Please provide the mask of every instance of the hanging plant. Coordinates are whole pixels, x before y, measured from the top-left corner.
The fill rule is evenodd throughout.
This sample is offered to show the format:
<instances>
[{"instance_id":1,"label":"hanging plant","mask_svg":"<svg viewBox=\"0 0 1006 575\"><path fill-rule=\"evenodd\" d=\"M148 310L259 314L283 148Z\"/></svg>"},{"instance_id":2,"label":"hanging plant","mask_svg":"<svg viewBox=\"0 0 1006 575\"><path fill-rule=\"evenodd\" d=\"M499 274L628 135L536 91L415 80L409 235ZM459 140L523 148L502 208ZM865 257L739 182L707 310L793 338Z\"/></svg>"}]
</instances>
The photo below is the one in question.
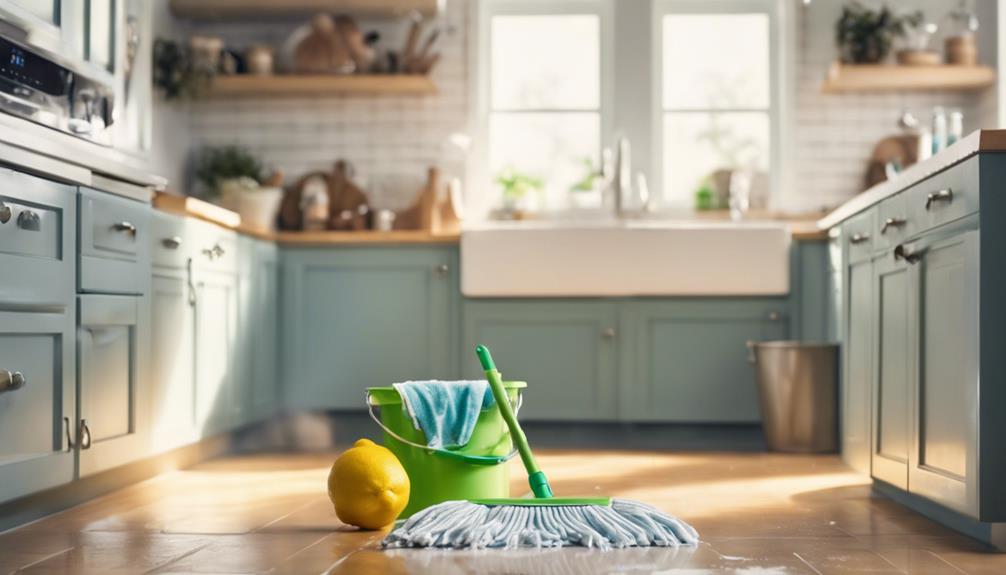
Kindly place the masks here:
<instances>
[{"instance_id":1,"label":"hanging plant","mask_svg":"<svg viewBox=\"0 0 1006 575\"><path fill-rule=\"evenodd\" d=\"M196 98L206 93L216 74L214 68L199 65L193 57L192 50L176 41L161 39L156 39L153 48L153 85L160 90L166 100L179 100Z\"/></svg>"}]
</instances>

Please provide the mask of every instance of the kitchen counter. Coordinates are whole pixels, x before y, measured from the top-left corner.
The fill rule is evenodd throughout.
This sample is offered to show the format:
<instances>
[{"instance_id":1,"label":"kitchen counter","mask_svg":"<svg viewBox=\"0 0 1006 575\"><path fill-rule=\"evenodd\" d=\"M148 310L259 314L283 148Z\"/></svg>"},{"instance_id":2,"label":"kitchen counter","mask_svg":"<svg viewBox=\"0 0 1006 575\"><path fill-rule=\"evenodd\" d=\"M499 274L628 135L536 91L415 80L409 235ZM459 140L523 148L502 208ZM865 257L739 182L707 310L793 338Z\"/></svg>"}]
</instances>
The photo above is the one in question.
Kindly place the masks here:
<instances>
[{"instance_id":1,"label":"kitchen counter","mask_svg":"<svg viewBox=\"0 0 1006 575\"><path fill-rule=\"evenodd\" d=\"M448 245L460 243L460 233L436 234L422 230L396 230L388 232L364 231L355 232L343 231L317 231L303 232L281 231L267 231L245 225L236 213L199 199L154 191L152 202L156 209L177 215L192 217L213 223L251 237L284 245L304 247L334 245ZM827 239L827 230L817 227L816 214L783 214L767 212L752 212L744 222L781 221L789 223L792 239L798 241L822 241ZM695 219L699 221L728 221L729 213L725 211L697 213Z\"/></svg>"},{"instance_id":2,"label":"kitchen counter","mask_svg":"<svg viewBox=\"0 0 1006 575\"><path fill-rule=\"evenodd\" d=\"M1006 152L1006 130L977 130L946 149L927 159L911 166L893 179L878 184L859 194L817 222L817 229L827 230L889 197L915 184L980 152Z\"/></svg>"}]
</instances>

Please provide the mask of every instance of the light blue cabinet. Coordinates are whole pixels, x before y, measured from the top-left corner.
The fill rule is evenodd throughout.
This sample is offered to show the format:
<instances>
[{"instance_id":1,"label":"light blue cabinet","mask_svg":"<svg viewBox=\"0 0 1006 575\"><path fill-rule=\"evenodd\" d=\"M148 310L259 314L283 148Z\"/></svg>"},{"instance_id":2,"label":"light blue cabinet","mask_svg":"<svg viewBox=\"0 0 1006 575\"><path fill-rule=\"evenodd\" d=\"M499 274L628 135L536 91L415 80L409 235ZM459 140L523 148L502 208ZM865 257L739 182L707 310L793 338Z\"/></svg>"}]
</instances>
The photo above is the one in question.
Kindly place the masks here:
<instances>
[{"instance_id":1,"label":"light blue cabinet","mask_svg":"<svg viewBox=\"0 0 1006 575\"><path fill-rule=\"evenodd\" d=\"M620 390L625 420L682 423L757 423L761 419L753 369L747 358L746 342L785 339L789 332L786 300L738 299L708 299L704 300L638 301L626 303L622 318L622 331L626 336L621 343L622 376Z\"/></svg>"},{"instance_id":2,"label":"light blue cabinet","mask_svg":"<svg viewBox=\"0 0 1006 575\"><path fill-rule=\"evenodd\" d=\"M876 303L873 331L873 354L876 359L874 367L873 403L872 476L902 489L908 489L908 460L912 434L911 424L914 350L911 340L914 326L911 280L907 264L889 257L880 257L874 262Z\"/></svg>"},{"instance_id":3,"label":"light blue cabinet","mask_svg":"<svg viewBox=\"0 0 1006 575\"><path fill-rule=\"evenodd\" d=\"M279 331L278 252L275 245L247 237L240 237L239 244L241 258L239 266L239 305L238 381L235 386L238 398L243 407L239 423L243 424L264 419L276 411L279 391L278 386L279 369L278 362Z\"/></svg>"},{"instance_id":4,"label":"light blue cabinet","mask_svg":"<svg viewBox=\"0 0 1006 575\"><path fill-rule=\"evenodd\" d=\"M286 405L293 408L361 410L365 406L364 389L410 379L451 378L458 377L458 307L457 248L424 246L327 249L282 249L282 343L283 391Z\"/></svg>"},{"instance_id":5,"label":"light blue cabinet","mask_svg":"<svg viewBox=\"0 0 1006 575\"><path fill-rule=\"evenodd\" d=\"M478 343L488 345L506 379L528 381L520 417L529 420L612 420L618 418L617 387L617 356L618 344L616 304L602 301L570 302L566 301L470 300L464 303L462 371L465 377L477 378L483 377L473 350Z\"/></svg>"},{"instance_id":6,"label":"light blue cabinet","mask_svg":"<svg viewBox=\"0 0 1006 575\"><path fill-rule=\"evenodd\" d=\"M847 289L848 304L844 306L848 313L846 331L848 335L843 356L844 382L841 395L842 435L843 455L846 463L858 471L869 474L871 467L871 447L873 370L874 289L873 262L869 258L849 265L847 269L848 280Z\"/></svg>"},{"instance_id":7,"label":"light blue cabinet","mask_svg":"<svg viewBox=\"0 0 1006 575\"><path fill-rule=\"evenodd\" d=\"M222 272L197 270L193 273L196 340L195 361L195 408L196 422L200 438L228 431L240 417L242 407L236 397L237 373L238 283L236 275Z\"/></svg>"},{"instance_id":8,"label":"light blue cabinet","mask_svg":"<svg viewBox=\"0 0 1006 575\"><path fill-rule=\"evenodd\" d=\"M151 448L153 453L159 453L195 442L199 437L195 407L195 320L193 306L194 289L191 285L188 270L154 266L150 300L152 321L151 402Z\"/></svg>"}]
</instances>

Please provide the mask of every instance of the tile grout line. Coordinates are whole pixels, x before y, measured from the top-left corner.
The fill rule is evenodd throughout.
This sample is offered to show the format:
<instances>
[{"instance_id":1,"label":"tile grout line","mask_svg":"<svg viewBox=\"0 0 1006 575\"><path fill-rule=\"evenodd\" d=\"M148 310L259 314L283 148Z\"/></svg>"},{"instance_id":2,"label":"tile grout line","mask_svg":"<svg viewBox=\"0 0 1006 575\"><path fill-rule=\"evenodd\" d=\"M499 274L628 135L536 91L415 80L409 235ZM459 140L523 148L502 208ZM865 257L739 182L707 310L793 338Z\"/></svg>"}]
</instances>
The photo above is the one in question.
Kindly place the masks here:
<instances>
[{"instance_id":1,"label":"tile grout line","mask_svg":"<svg viewBox=\"0 0 1006 575\"><path fill-rule=\"evenodd\" d=\"M815 573L818 575L823 575L823 573L815 567L809 562L805 559L797 552L793 552L793 555L803 563Z\"/></svg>"},{"instance_id":2,"label":"tile grout line","mask_svg":"<svg viewBox=\"0 0 1006 575\"><path fill-rule=\"evenodd\" d=\"M144 575L153 573L194 554L212 545L209 542L196 547L178 556L165 561L157 565L156 565L144 572Z\"/></svg>"},{"instance_id":3,"label":"tile grout line","mask_svg":"<svg viewBox=\"0 0 1006 575\"><path fill-rule=\"evenodd\" d=\"M17 568L12 572L15 573L20 572L40 564L50 559L67 553L75 549L77 546L71 546L55 552Z\"/></svg>"},{"instance_id":4,"label":"tile grout line","mask_svg":"<svg viewBox=\"0 0 1006 575\"><path fill-rule=\"evenodd\" d=\"M930 550L926 550L927 553L929 553L941 561L945 563L957 571L966 575L968 572L948 560L944 558L936 552Z\"/></svg>"},{"instance_id":5,"label":"tile grout line","mask_svg":"<svg viewBox=\"0 0 1006 575\"><path fill-rule=\"evenodd\" d=\"M315 504L320 498L312 499L291 511L263 524L251 531L253 533L258 533L272 525L298 512Z\"/></svg>"}]
</instances>

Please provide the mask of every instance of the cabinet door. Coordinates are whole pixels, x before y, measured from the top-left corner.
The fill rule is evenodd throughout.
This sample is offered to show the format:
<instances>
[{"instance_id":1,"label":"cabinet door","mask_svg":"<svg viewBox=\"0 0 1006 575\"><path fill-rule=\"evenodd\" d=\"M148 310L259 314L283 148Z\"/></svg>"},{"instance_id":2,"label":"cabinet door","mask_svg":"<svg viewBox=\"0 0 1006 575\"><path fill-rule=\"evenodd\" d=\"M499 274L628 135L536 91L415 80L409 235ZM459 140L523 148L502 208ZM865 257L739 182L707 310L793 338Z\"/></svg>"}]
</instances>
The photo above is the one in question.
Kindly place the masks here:
<instances>
[{"instance_id":1,"label":"cabinet door","mask_svg":"<svg viewBox=\"0 0 1006 575\"><path fill-rule=\"evenodd\" d=\"M872 476L903 489L907 489L908 475L908 458L911 445L911 398L914 354L913 335L913 309L910 275L907 265L888 255L875 260L875 289L876 307L874 333L874 374L873 399L875 408L872 458Z\"/></svg>"},{"instance_id":2,"label":"cabinet door","mask_svg":"<svg viewBox=\"0 0 1006 575\"><path fill-rule=\"evenodd\" d=\"M152 321L152 395L151 408L152 424L151 445L154 452L161 452L191 443L198 439L195 406L195 373L194 356L195 352L194 309L187 271L154 267L151 297Z\"/></svg>"},{"instance_id":3,"label":"cabinet door","mask_svg":"<svg viewBox=\"0 0 1006 575\"><path fill-rule=\"evenodd\" d=\"M225 431L234 423L235 407L234 392L236 339L238 320L238 279L234 274L196 271L194 275L195 296L195 397L196 423L199 436L204 437Z\"/></svg>"},{"instance_id":4,"label":"cabinet door","mask_svg":"<svg viewBox=\"0 0 1006 575\"><path fill-rule=\"evenodd\" d=\"M132 296L111 296L89 295L79 297L79 324L77 336L79 386L80 474L84 476L124 464L146 456L146 427L149 423L146 408L148 404L147 387L139 375L146 372L147 347L145 312L147 305L144 298Z\"/></svg>"},{"instance_id":5,"label":"cabinet door","mask_svg":"<svg viewBox=\"0 0 1006 575\"><path fill-rule=\"evenodd\" d=\"M253 288L252 296L253 300L254 317L251 362L250 412L255 419L264 419L276 411L278 399L278 328L279 324L278 259L272 246L257 245L256 265L252 274Z\"/></svg>"},{"instance_id":6,"label":"cabinet door","mask_svg":"<svg viewBox=\"0 0 1006 575\"><path fill-rule=\"evenodd\" d=\"M871 448L872 378L874 311L873 288L874 282L872 261L866 260L848 266L846 271L848 279L848 294L845 334L843 381L841 401L842 411L842 447L843 457L847 464L859 472L870 473Z\"/></svg>"},{"instance_id":7,"label":"cabinet door","mask_svg":"<svg viewBox=\"0 0 1006 575\"><path fill-rule=\"evenodd\" d=\"M73 340L76 320L72 303L69 307L54 311L26 313L0 310L0 438L0 502L6 501L72 481L74 474L74 451L70 441L76 419L76 366Z\"/></svg>"},{"instance_id":8,"label":"cabinet door","mask_svg":"<svg viewBox=\"0 0 1006 575\"><path fill-rule=\"evenodd\" d=\"M915 431L909 476L909 491L974 517L978 517L978 364L978 231L970 231L926 245L919 242L908 248L915 251L924 250L922 257L912 269L915 290L918 295L918 369L914 414Z\"/></svg>"},{"instance_id":9,"label":"cabinet door","mask_svg":"<svg viewBox=\"0 0 1006 575\"><path fill-rule=\"evenodd\" d=\"M505 379L526 381L528 386L524 393L524 402L520 415L521 419L550 420L609 420L617 418L616 329L616 311L613 304L597 302L581 303L545 301L471 301L464 304L464 316L462 370L466 378L484 378L474 353L475 346L482 343L489 347Z\"/></svg>"},{"instance_id":10,"label":"cabinet door","mask_svg":"<svg viewBox=\"0 0 1006 575\"><path fill-rule=\"evenodd\" d=\"M746 343L750 341L785 339L788 332L784 302L774 300L760 301L723 300L714 302L697 301L639 302L629 304L623 319L624 330L633 339L623 341L622 368L624 374L622 391L626 408L623 417L636 421L651 421L683 423L755 423L760 421L759 399L752 366L748 360Z\"/></svg>"},{"instance_id":11,"label":"cabinet door","mask_svg":"<svg viewBox=\"0 0 1006 575\"><path fill-rule=\"evenodd\" d=\"M387 247L326 251L303 249L284 252L284 291L283 339L284 391L288 405L295 408L364 410L366 388L413 379L457 378L457 302L456 249Z\"/></svg>"}]
</instances>

